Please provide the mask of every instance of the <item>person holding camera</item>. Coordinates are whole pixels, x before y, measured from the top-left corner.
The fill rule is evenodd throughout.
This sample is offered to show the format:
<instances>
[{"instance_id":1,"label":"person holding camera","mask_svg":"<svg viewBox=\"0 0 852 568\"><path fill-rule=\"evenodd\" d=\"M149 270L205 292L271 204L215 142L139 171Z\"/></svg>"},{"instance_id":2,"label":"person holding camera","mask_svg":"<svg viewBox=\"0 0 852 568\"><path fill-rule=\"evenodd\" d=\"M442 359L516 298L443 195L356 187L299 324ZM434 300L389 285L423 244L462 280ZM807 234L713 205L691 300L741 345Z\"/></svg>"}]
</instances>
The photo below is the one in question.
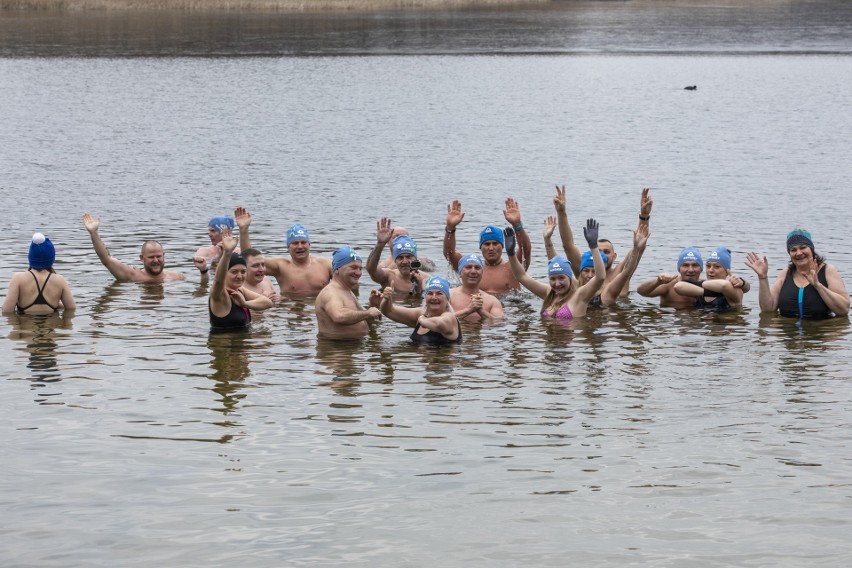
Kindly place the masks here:
<instances>
[{"instance_id":1,"label":"person holding camera","mask_svg":"<svg viewBox=\"0 0 852 568\"><path fill-rule=\"evenodd\" d=\"M417 245L408 235L397 236L392 243L392 251L396 268L388 268L380 266L380 258L384 247L390 241L392 233L391 218L383 217L377 223L377 241L367 260L366 268L371 278L383 288L387 287L391 288L396 296L407 296L420 299L426 281L430 278L429 274L420 271L421 264L417 257Z\"/></svg>"}]
</instances>

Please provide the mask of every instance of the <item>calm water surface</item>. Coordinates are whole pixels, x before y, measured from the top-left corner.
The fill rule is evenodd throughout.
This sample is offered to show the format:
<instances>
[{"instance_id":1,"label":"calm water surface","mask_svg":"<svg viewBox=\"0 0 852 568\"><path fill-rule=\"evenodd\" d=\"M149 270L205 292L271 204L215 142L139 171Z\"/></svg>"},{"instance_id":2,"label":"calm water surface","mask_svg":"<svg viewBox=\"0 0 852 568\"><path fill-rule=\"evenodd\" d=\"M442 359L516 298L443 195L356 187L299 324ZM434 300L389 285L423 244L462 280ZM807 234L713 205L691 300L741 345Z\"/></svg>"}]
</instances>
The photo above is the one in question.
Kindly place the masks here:
<instances>
[{"instance_id":1,"label":"calm water surface","mask_svg":"<svg viewBox=\"0 0 852 568\"><path fill-rule=\"evenodd\" d=\"M206 219L244 204L254 214L253 241L270 255L284 254L283 231L296 220L310 227L315 253L327 255L344 242L366 254L374 242L376 217L388 214L411 231L425 255L439 260L446 203L458 197L468 213L457 234L461 249L473 251L482 225L500 222L503 197L517 196L534 241L533 275L545 277L540 221L551 212L552 185L566 182L574 228L593 215L622 255L629 245L642 185L653 186L652 237L633 284L674 268L680 247L729 245L739 272L757 282L742 264L746 250L760 250L780 270L785 232L798 225L812 230L819 251L852 283L849 138L852 127L851 17L825 3L779 3L723 25L691 27L664 3L527 11L349 17L369 50L341 39L325 52L322 44L343 16L297 40L262 31L217 45L228 55L262 54L276 57L171 57L111 38L106 57L92 57L86 29L68 23L51 48L32 31L2 42L0 65L0 195L7 209L0 286L24 266L31 232L43 229L58 246L57 270L71 280L80 309L74 318L3 317L0 350L2 453L3 566L434 566L626 566L848 566L852 560L852 384L852 340L848 320L805 324L758 316L756 291L747 294L743 312L716 315L666 312L637 295L568 329L540 321L540 302L526 294L510 296L503 324L465 327L465 344L444 350L420 350L407 341L408 330L388 321L358 345L318 343L312 304L288 301L257 317L250 335L208 335L205 285L199 283L188 257L206 240ZM86 210L102 215L101 233L115 256L132 263L144 237L161 239L171 267L188 273L188 281L160 286L114 283L95 256L79 217ZM392 43L402 20L421 29L420 37ZM651 54L634 55L649 35L662 38ZM556 36L576 38L562 56L552 44ZM692 15L709 23L728 3ZM472 33L466 48L447 21ZM147 43L167 46L171 36L149 33ZM520 32L492 23L530 21ZM200 54L193 42L178 56ZM801 26L781 24L800 13Z\"/></svg>"}]
</instances>

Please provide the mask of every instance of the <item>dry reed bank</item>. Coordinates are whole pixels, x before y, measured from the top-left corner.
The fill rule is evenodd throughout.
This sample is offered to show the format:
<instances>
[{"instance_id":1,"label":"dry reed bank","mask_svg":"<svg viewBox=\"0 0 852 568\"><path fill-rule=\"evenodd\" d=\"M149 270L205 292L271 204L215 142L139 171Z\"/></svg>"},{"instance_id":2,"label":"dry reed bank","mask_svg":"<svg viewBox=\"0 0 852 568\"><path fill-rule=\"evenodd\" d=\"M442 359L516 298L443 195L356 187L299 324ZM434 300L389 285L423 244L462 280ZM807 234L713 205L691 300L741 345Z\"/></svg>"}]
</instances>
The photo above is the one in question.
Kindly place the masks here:
<instances>
[{"instance_id":1,"label":"dry reed bank","mask_svg":"<svg viewBox=\"0 0 852 568\"><path fill-rule=\"evenodd\" d=\"M431 9L546 4L553 0L0 0L0 11L75 11L191 11L195 12L208 11L247 11L300 12L342 10L419 9Z\"/></svg>"}]
</instances>

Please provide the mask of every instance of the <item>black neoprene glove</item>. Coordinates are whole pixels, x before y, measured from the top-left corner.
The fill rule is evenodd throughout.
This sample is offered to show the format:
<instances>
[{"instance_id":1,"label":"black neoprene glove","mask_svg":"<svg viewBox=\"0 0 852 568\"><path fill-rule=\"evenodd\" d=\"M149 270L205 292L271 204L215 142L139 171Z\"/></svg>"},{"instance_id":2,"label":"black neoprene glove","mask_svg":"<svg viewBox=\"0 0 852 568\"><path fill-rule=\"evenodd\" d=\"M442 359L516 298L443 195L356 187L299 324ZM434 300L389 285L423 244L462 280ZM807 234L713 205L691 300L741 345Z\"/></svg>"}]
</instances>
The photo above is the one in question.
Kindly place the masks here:
<instances>
[{"instance_id":1,"label":"black neoprene glove","mask_svg":"<svg viewBox=\"0 0 852 568\"><path fill-rule=\"evenodd\" d=\"M511 227L504 229L505 250L508 256L515 256L516 246L516 238L514 230Z\"/></svg>"},{"instance_id":2,"label":"black neoprene glove","mask_svg":"<svg viewBox=\"0 0 852 568\"><path fill-rule=\"evenodd\" d=\"M588 244L590 249L594 249L598 247L599 230L599 226L598 222L594 219L591 218L587 220L586 228L584 226L584 236Z\"/></svg>"}]
</instances>

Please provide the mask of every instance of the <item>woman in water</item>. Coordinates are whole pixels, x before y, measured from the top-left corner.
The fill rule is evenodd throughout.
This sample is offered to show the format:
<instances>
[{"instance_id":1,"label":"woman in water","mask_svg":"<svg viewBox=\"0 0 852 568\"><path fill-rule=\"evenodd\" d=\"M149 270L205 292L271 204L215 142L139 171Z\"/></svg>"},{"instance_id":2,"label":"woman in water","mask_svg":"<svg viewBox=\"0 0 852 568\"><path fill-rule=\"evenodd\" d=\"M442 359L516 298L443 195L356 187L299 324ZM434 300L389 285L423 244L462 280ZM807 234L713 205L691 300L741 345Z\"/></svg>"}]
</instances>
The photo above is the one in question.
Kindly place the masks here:
<instances>
[{"instance_id":1,"label":"woman in water","mask_svg":"<svg viewBox=\"0 0 852 568\"><path fill-rule=\"evenodd\" d=\"M70 287L65 279L54 272L55 248L51 241L41 233L35 233L30 244L28 257L29 263L29 271L15 273L10 282L7 296L2 306L2 313L11 313L15 311L28 314L50 314L63 307L67 310L76 310L76 305Z\"/></svg>"},{"instance_id":2,"label":"woman in water","mask_svg":"<svg viewBox=\"0 0 852 568\"><path fill-rule=\"evenodd\" d=\"M392 287L386 287L382 292L382 298L379 308L382 313L394 321L415 328L410 337L416 344L443 345L462 342L461 325L450 305L450 283L444 278L435 276L427 280L424 288L425 296L425 304L423 308L413 308L401 307L394 304Z\"/></svg>"},{"instance_id":3,"label":"woman in water","mask_svg":"<svg viewBox=\"0 0 852 568\"><path fill-rule=\"evenodd\" d=\"M227 268L220 262L213 281L210 293L208 307L211 331L225 331L247 329L251 321L250 309L257 310L264 310L272 307L273 303L269 298L251 291L243 287L247 270L246 260L238 254L233 252L239 239L233 236L230 228L222 228L223 259L229 259Z\"/></svg>"},{"instance_id":4,"label":"woman in water","mask_svg":"<svg viewBox=\"0 0 852 568\"><path fill-rule=\"evenodd\" d=\"M683 296L696 297L696 307L705 309L721 311L731 308L737 308L742 306L743 291L741 287L735 287L732 282L731 267L731 255L730 250L724 247L718 247L710 253L705 263L706 280L698 282L679 281L674 286L675 292Z\"/></svg>"},{"instance_id":5,"label":"woman in water","mask_svg":"<svg viewBox=\"0 0 852 568\"><path fill-rule=\"evenodd\" d=\"M565 256L557 256L549 260L548 268L549 285L537 281L528 275L515 255L515 237L512 229L505 229L506 250L513 273L522 286L543 300L541 315L546 318L563 319L572 319L586 315L589 303L600 291L605 281L605 265L602 256L598 251L599 224L593 219L588 219L584 230L584 234L590 249L595 275L585 284L581 286L577 280L573 278L573 272L571 264Z\"/></svg>"},{"instance_id":6,"label":"woman in water","mask_svg":"<svg viewBox=\"0 0 852 568\"><path fill-rule=\"evenodd\" d=\"M782 270L771 287L768 283L768 262L766 257L761 258L756 252L748 252L746 265L753 269L759 280L759 304L762 312L773 312L778 310L782 316L804 319L824 319L836 316L847 316L850 308L850 299L844 283L835 266L826 263L823 257L815 252L813 241L810 233L799 228L787 234L787 249L790 259L789 265Z\"/></svg>"}]
</instances>

